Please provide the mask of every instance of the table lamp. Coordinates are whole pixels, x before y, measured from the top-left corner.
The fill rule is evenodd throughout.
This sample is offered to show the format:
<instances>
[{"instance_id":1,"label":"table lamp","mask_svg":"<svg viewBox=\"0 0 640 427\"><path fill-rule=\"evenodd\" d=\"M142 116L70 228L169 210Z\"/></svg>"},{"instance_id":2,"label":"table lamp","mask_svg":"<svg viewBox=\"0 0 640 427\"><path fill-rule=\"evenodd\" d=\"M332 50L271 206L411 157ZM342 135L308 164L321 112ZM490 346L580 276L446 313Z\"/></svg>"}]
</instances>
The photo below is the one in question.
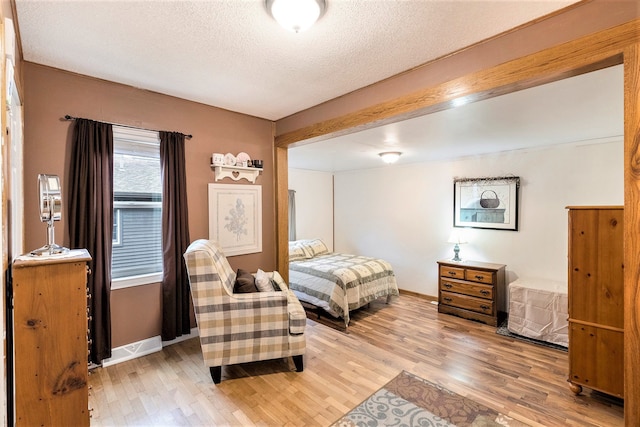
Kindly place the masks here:
<instances>
[{"instance_id":1,"label":"table lamp","mask_svg":"<svg viewBox=\"0 0 640 427\"><path fill-rule=\"evenodd\" d=\"M463 260L459 256L460 246L458 245L467 243L462 234L459 230L453 230L447 242L455 244L454 249L454 258L452 258L452 262L453 261L459 262Z\"/></svg>"}]
</instances>

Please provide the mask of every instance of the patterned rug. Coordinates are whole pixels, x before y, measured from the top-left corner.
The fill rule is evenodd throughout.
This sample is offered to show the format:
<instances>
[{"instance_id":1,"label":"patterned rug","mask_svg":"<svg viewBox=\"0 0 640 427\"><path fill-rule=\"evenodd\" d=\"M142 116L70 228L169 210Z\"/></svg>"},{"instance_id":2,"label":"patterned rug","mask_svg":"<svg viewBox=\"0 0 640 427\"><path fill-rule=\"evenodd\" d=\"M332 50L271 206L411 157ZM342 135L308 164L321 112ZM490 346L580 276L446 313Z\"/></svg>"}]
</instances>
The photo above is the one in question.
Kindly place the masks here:
<instances>
[{"instance_id":1,"label":"patterned rug","mask_svg":"<svg viewBox=\"0 0 640 427\"><path fill-rule=\"evenodd\" d=\"M428 381L404 371L375 393L332 425L332 427L342 427L365 426L369 427L386 426L462 427L467 426L481 427L500 426L515 426L520 427L528 425L504 415Z\"/></svg>"}]
</instances>

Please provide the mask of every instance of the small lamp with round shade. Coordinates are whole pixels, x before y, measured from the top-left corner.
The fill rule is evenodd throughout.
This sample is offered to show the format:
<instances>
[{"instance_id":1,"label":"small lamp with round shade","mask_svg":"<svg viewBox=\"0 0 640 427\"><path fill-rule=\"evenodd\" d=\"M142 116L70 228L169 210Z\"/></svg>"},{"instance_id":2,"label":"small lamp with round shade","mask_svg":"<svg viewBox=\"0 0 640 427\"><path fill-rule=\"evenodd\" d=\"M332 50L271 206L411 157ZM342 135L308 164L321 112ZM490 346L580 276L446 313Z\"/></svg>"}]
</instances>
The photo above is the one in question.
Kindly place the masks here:
<instances>
[{"instance_id":1,"label":"small lamp with round shade","mask_svg":"<svg viewBox=\"0 0 640 427\"><path fill-rule=\"evenodd\" d=\"M450 261L460 262L463 260L459 256L460 249L459 245L468 243L462 234L460 230L453 230L447 242L455 244L454 249L454 257Z\"/></svg>"}]
</instances>

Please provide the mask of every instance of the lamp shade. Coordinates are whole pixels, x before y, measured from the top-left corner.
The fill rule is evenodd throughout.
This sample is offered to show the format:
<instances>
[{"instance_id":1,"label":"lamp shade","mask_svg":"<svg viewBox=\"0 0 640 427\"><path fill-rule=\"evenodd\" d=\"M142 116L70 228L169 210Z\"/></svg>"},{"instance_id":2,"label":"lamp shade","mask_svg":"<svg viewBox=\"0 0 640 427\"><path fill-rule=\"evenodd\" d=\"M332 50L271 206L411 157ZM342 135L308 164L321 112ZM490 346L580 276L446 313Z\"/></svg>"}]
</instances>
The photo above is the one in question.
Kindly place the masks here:
<instances>
[{"instance_id":1,"label":"lamp shade","mask_svg":"<svg viewBox=\"0 0 640 427\"><path fill-rule=\"evenodd\" d=\"M448 240L446 241L449 243L459 244L463 244L468 243L466 239L459 230L454 230L450 235Z\"/></svg>"},{"instance_id":2,"label":"lamp shade","mask_svg":"<svg viewBox=\"0 0 640 427\"><path fill-rule=\"evenodd\" d=\"M316 22L323 12L325 8L325 0L266 0L266 5L268 10L276 21L283 27L288 30L297 33L305 30L309 28Z\"/></svg>"}]
</instances>

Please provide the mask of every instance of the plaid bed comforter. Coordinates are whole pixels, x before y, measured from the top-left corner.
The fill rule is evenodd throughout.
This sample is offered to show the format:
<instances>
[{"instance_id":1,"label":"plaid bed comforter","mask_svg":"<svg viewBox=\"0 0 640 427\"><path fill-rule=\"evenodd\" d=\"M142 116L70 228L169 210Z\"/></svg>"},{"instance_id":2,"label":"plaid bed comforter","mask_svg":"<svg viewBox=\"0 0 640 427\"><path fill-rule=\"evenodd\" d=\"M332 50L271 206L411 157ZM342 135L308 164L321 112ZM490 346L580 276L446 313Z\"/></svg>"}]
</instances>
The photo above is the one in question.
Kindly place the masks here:
<instances>
[{"instance_id":1,"label":"plaid bed comforter","mask_svg":"<svg viewBox=\"0 0 640 427\"><path fill-rule=\"evenodd\" d=\"M329 253L308 259L290 262L289 267L289 286L300 300L321 307L335 317L342 317L348 326L349 320L349 311L359 308L378 298L386 296L395 296L399 294L394 272L390 264L382 259L339 253Z\"/></svg>"}]
</instances>

